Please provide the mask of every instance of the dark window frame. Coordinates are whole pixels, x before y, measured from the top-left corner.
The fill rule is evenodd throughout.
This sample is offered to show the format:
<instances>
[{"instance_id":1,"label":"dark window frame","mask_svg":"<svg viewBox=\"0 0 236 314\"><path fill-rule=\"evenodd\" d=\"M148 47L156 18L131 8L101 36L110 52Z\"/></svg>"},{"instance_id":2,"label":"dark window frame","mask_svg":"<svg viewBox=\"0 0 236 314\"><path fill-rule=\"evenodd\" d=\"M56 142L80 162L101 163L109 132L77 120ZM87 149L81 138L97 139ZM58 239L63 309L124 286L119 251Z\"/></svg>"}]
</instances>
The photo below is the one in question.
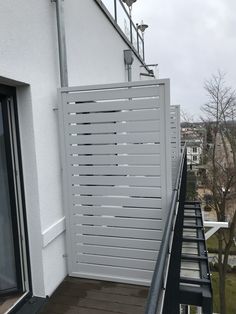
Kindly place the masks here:
<instances>
[{"instance_id":1,"label":"dark window frame","mask_svg":"<svg viewBox=\"0 0 236 314\"><path fill-rule=\"evenodd\" d=\"M21 150L20 135L17 100L16 93L16 87L0 84L0 97L2 104L4 136L7 161L9 188L11 209L13 229L14 248L16 265L17 286L18 290L13 292L19 292L27 294L24 299L29 298L32 294L32 280L30 264L29 244L27 223L26 208L24 189L24 184L22 160ZM23 223L23 230L19 230L18 226L19 222L17 216L17 201L18 203L17 192L14 186L14 180L15 174L12 161L16 157L18 161L19 179L19 192L21 196L21 203ZM21 265L21 249L20 251L21 232L24 232L25 245L26 251L26 260L25 262L27 266L29 291L23 291L24 270ZM11 133L13 130L13 123L15 128L16 143L15 148L12 142ZM8 97L12 98L12 103L8 105ZM4 294L5 295L14 293L10 291ZM20 303L24 301L23 299Z\"/></svg>"}]
</instances>

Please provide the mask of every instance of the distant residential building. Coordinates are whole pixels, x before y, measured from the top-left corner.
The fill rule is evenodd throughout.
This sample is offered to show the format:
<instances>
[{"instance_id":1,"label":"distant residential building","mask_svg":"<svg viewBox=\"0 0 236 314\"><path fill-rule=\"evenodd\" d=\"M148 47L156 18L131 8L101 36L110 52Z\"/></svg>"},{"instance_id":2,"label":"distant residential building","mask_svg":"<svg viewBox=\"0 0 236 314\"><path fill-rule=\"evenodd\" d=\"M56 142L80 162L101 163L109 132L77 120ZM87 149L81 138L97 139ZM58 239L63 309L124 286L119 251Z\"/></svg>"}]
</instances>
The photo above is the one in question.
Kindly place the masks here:
<instances>
[{"instance_id":1,"label":"distant residential building","mask_svg":"<svg viewBox=\"0 0 236 314\"><path fill-rule=\"evenodd\" d=\"M195 125L195 123L190 125L186 124L182 125L182 141L186 142L187 150L187 165L192 168L199 165L203 163L203 157L204 149L206 142L206 130L200 123Z\"/></svg>"},{"instance_id":2,"label":"distant residential building","mask_svg":"<svg viewBox=\"0 0 236 314\"><path fill-rule=\"evenodd\" d=\"M197 165L201 164L202 158L203 146L201 141L193 140L194 141L187 142L187 164L190 165Z\"/></svg>"}]
</instances>

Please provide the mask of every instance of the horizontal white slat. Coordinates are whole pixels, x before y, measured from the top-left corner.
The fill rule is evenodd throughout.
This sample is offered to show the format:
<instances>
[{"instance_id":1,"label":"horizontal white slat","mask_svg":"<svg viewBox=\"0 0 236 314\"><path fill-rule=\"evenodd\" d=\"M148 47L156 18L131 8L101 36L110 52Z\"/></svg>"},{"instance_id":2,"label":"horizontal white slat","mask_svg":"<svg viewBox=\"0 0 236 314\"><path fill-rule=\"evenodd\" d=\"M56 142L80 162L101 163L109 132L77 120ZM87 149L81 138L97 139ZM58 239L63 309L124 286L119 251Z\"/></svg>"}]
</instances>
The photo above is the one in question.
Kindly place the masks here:
<instances>
[{"instance_id":1,"label":"horizontal white slat","mask_svg":"<svg viewBox=\"0 0 236 314\"><path fill-rule=\"evenodd\" d=\"M104 246L98 245L100 246L94 245L82 245L82 244L77 246L77 253L82 254L87 254L100 255L117 257L132 258L149 260L153 260L152 261L157 259L158 252L156 251L144 250L119 247L112 247Z\"/></svg>"},{"instance_id":2,"label":"horizontal white slat","mask_svg":"<svg viewBox=\"0 0 236 314\"><path fill-rule=\"evenodd\" d=\"M160 91L158 87L154 86L150 86L150 87L129 88L120 90L121 89L115 89L107 91L100 90L91 92L87 92L85 91L81 92L69 93L65 95L65 98L67 102L81 101L87 101L85 102L91 101L121 99L151 97L159 96Z\"/></svg>"},{"instance_id":3,"label":"horizontal white slat","mask_svg":"<svg viewBox=\"0 0 236 314\"><path fill-rule=\"evenodd\" d=\"M154 187L160 187L160 177L143 177L115 176L83 176L77 175L79 176L72 176L70 180L72 184L89 185L110 185L115 186L113 185L120 186L118 185L129 186L136 186L149 187L147 186Z\"/></svg>"},{"instance_id":4,"label":"horizontal white slat","mask_svg":"<svg viewBox=\"0 0 236 314\"><path fill-rule=\"evenodd\" d=\"M153 271L134 269L128 269L117 267L109 267L109 266L82 264L79 263L75 265L72 273L69 274L72 276L76 276L86 278L115 281L122 282L138 284L145 285L150 285L151 279L152 279Z\"/></svg>"},{"instance_id":5,"label":"horizontal white slat","mask_svg":"<svg viewBox=\"0 0 236 314\"><path fill-rule=\"evenodd\" d=\"M95 255L79 254L77 256L77 262L80 263L86 263L98 265L103 265L119 267L123 267L127 268L136 269L153 270L155 266L155 261L146 260L142 260L125 258L111 257Z\"/></svg>"},{"instance_id":6,"label":"horizontal white slat","mask_svg":"<svg viewBox=\"0 0 236 314\"><path fill-rule=\"evenodd\" d=\"M162 211L158 209L139 208L135 207L136 208L124 207L114 207L94 206L74 206L73 208L73 212L74 214L87 215L93 215L100 216L104 215L108 216L129 217L140 218L161 219L162 217Z\"/></svg>"},{"instance_id":7,"label":"horizontal white slat","mask_svg":"<svg viewBox=\"0 0 236 314\"><path fill-rule=\"evenodd\" d=\"M128 82L105 84L87 85L68 87L64 87L59 90L63 93L69 93L88 91L93 92L99 90L104 90L108 92L109 92L109 90L119 89L121 92L123 88L124 89L136 87L142 87L155 86L163 90L164 86L168 84L169 84L169 79L161 79L155 80L157 79L153 79L149 80L144 80L133 82ZM179 105L173 105L171 108L179 107Z\"/></svg>"},{"instance_id":8,"label":"horizontal white slat","mask_svg":"<svg viewBox=\"0 0 236 314\"><path fill-rule=\"evenodd\" d=\"M124 123L121 122L111 123L80 124L73 125L73 124L68 125L67 129L68 133L72 134L75 133L111 133L118 132L116 133L127 132L149 132L160 131L160 122L157 120L153 121L131 121Z\"/></svg>"},{"instance_id":9,"label":"horizontal white slat","mask_svg":"<svg viewBox=\"0 0 236 314\"><path fill-rule=\"evenodd\" d=\"M78 145L74 146L70 145L68 148L69 153L72 154L81 154L79 155L88 154L102 154L102 155L106 154L110 155L111 154L128 154L132 155L145 154L156 154L160 153L160 144L151 144L144 143L140 144L115 144L105 145Z\"/></svg>"},{"instance_id":10,"label":"horizontal white slat","mask_svg":"<svg viewBox=\"0 0 236 314\"><path fill-rule=\"evenodd\" d=\"M150 109L151 110L133 111L128 111L109 113L101 113L79 114L68 114L66 117L66 121L68 124L73 123L78 123L76 124L83 123L113 122L124 121L138 121L155 120L159 120L160 118L160 111L157 109L152 110Z\"/></svg>"},{"instance_id":11,"label":"horizontal white slat","mask_svg":"<svg viewBox=\"0 0 236 314\"><path fill-rule=\"evenodd\" d=\"M161 197L161 188L155 188L133 187L113 187L89 186L83 187L85 186L75 186L71 188L72 193L77 194L90 195L105 196L109 195L110 196L129 196L148 197Z\"/></svg>"},{"instance_id":12,"label":"horizontal white slat","mask_svg":"<svg viewBox=\"0 0 236 314\"><path fill-rule=\"evenodd\" d=\"M161 199L147 198L143 198L139 197L135 198L131 197L113 197L93 196L73 196L72 199L74 204L89 205L102 205L119 206L138 207L157 208L161 208Z\"/></svg>"},{"instance_id":13,"label":"horizontal white slat","mask_svg":"<svg viewBox=\"0 0 236 314\"><path fill-rule=\"evenodd\" d=\"M67 106L67 111L70 112L82 113L93 112L115 111L122 110L143 109L152 109L158 106L158 102L156 99L148 98L150 99L140 99L130 100L122 101L124 100L118 101L114 101L96 102L88 103L90 102L82 103L69 103Z\"/></svg>"},{"instance_id":14,"label":"horizontal white slat","mask_svg":"<svg viewBox=\"0 0 236 314\"><path fill-rule=\"evenodd\" d=\"M75 233L79 233L84 235L109 236L127 238L144 239L157 240L161 240L162 238L162 231L160 230L156 230L136 229L126 228L112 227L92 226L88 226L74 225L73 228L75 232Z\"/></svg>"},{"instance_id":15,"label":"horizontal white slat","mask_svg":"<svg viewBox=\"0 0 236 314\"><path fill-rule=\"evenodd\" d=\"M147 219L127 218L112 217L96 216L88 216L74 215L73 220L74 223L80 225L91 225L102 226L115 227L132 228L136 228L157 230L161 230L163 222L162 220Z\"/></svg>"},{"instance_id":16,"label":"horizontal white slat","mask_svg":"<svg viewBox=\"0 0 236 314\"><path fill-rule=\"evenodd\" d=\"M95 175L125 175L144 176L159 176L160 174L160 166L78 166L80 167L71 166L70 168L71 174L77 174L86 175L90 174Z\"/></svg>"},{"instance_id":17,"label":"horizontal white slat","mask_svg":"<svg viewBox=\"0 0 236 314\"><path fill-rule=\"evenodd\" d=\"M108 246L113 247L126 248L130 248L147 250L156 251L160 249L161 241L159 240L148 240L142 239L128 238L108 236L90 235L83 235L77 234L79 235L74 235L74 240L77 245L80 245L81 243L91 245Z\"/></svg>"},{"instance_id":18,"label":"horizontal white slat","mask_svg":"<svg viewBox=\"0 0 236 314\"><path fill-rule=\"evenodd\" d=\"M68 139L68 143L71 144L96 144L101 143L99 144L118 143L159 143L160 139L160 137L159 133L129 133L125 134L112 134L96 135L98 134L92 135L87 135L69 136Z\"/></svg>"},{"instance_id":19,"label":"horizontal white slat","mask_svg":"<svg viewBox=\"0 0 236 314\"><path fill-rule=\"evenodd\" d=\"M112 165L120 164L141 165L159 165L160 163L160 155L152 155L134 156L136 155L128 156L118 156L112 155L104 156L98 155L100 156L72 156L68 158L68 161L72 164L88 165L89 164L100 165L98 164L104 165L114 164Z\"/></svg>"}]
</instances>

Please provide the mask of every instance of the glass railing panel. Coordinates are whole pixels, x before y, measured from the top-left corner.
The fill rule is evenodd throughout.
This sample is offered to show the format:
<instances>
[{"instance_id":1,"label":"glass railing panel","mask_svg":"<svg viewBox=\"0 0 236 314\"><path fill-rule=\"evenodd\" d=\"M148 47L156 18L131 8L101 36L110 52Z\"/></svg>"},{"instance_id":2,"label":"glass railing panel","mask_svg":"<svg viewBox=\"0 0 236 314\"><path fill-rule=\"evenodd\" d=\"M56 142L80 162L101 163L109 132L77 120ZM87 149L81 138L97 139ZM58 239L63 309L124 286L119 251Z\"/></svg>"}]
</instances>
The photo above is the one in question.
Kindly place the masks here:
<instances>
[{"instance_id":1,"label":"glass railing panel","mask_svg":"<svg viewBox=\"0 0 236 314\"><path fill-rule=\"evenodd\" d=\"M115 19L115 11L114 0L102 0L102 2L106 7L114 19Z\"/></svg>"},{"instance_id":2,"label":"glass railing panel","mask_svg":"<svg viewBox=\"0 0 236 314\"><path fill-rule=\"evenodd\" d=\"M143 41L142 36L134 23L130 21L130 17L126 7L121 0L101 0L101 1L111 15L118 25L127 38L133 45L136 50L139 54L142 59L144 59L143 45Z\"/></svg>"},{"instance_id":3,"label":"glass railing panel","mask_svg":"<svg viewBox=\"0 0 236 314\"><path fill-rule=\"evenodd\" d=\"M138 51L138 47L137 36L137 30L134 24L132 22L132 43L135 49Z\"/></svg>"},{"instance_id":4,"label":"glass railing panel","mask_svg":"<svg viewBox=\"0 0 236 314\"><path fill-rule=\"evenodd\" d=\"M142 36L138 33L138 50L141 57L142 58L144 58L144 51L143 40Z\"/></svg>"},{"instance_id":5,"label":"glass railing panel","mask_svg":"<svg viewBox=\"0 0 236 314\"><path fill-rule=\"evenodd\" d=\"M117 23L128 39L131 41L130 30L130 20L128 14L124 9L124 8L120 2L119 0L117 2Z\"/></svg>"}]
</instances>

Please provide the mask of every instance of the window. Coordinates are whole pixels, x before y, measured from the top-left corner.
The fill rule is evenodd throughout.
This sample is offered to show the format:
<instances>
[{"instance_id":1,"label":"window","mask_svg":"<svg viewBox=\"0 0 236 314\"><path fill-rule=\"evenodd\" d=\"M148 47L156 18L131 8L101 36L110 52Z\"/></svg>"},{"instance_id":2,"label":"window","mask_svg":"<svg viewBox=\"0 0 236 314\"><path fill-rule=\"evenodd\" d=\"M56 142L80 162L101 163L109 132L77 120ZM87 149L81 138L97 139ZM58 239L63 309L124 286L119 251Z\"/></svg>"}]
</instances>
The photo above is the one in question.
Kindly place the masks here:
<instances>
[{"instance_id":1,"label":"window","mask_svg":"<svg viewBox=\"0 0 236 314\"><path fill-rule=\"evenodd\" d=\"M197 153L197 147L193 147L192 151L193 149L193 153Z\"/></svg>"},{"instance_id":2,"label":"window","mask_svg":"<svg viewBox=\"0 0 236 314\"><path fill-rule=\"evenodd\" d=\"M193 161L197 161L197 156L193 156Z\"/></svg>"},{"instance_id":3,"label":"window","mask_svg":"<svg viewBox=\"0 0 236 314\"><path fill-rule=\"evenodd\" d=\"M20 152L19 139L19 132L17 118L17 112L15 96L16 92L15 88L7 86L0 85L0 205L0 292L0 296L8 296L16 294L16 298L21 297L25 292L25 296L29 291L28 265L27 256L27 245L25 241L26 233L24 222L23 193Z\"/></svg>"}]
</instances>

